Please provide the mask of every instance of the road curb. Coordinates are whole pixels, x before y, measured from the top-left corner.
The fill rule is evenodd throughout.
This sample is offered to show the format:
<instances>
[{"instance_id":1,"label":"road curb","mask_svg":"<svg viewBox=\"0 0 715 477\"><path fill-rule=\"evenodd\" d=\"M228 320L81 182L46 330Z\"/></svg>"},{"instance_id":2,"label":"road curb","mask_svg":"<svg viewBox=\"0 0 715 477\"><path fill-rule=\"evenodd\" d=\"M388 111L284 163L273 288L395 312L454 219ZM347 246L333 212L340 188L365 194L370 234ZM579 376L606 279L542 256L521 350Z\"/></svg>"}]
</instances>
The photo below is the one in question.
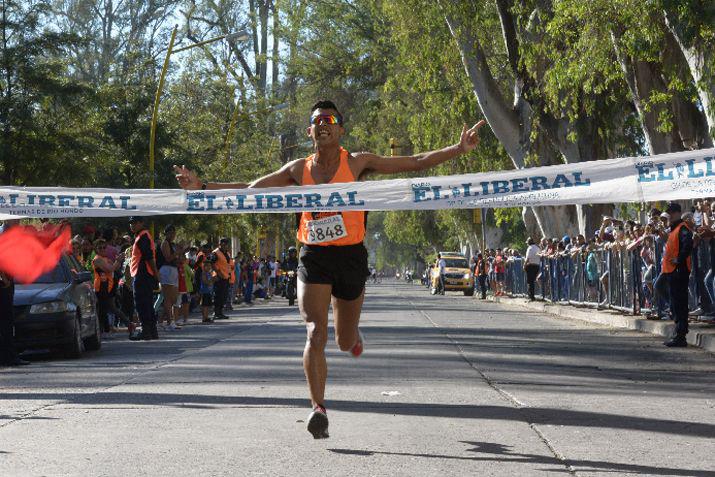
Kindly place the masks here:
<instances>
[{"instance_id":1,"label":"road curb","mask_svg":"<svg viewBox=\"0 0 715 477\"><path fill-rule=\"evenodd\" d=\"M625 315L620 312L609 310L598 310L590 308L581 308L570 305L562 305L539 301L529 302L522 298L498 297L490 297L489 299L497 303L515 306L545 313L568 319L573 319L623 329L633 330L667 338L671 336L675 325L671 321L659 320L649 320L641 317ZM689 345L698 347L715 354L715 326L698 323L690 323L687 341Z\"/></svg>"}]
</instances>

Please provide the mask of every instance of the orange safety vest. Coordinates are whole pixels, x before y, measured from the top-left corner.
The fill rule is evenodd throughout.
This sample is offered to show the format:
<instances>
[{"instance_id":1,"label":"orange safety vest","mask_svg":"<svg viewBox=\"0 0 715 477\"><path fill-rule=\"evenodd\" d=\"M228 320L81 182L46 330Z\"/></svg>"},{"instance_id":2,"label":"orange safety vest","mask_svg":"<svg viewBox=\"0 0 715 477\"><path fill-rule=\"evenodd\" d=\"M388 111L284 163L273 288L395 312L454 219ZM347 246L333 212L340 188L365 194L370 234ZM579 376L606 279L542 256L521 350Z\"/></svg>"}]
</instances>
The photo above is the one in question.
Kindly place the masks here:
<instances>
[{"instance_id":1,"label":"orange safety vest","mask_svg":"<svg viewBox=\"0 0 715 477\"><path fill-rule=\"evenodd\" d=\"M235 272L235 261L232 257L229 261L229 283L233 285L236 281Z\"/></svg>"},{"instance_id":2,"label":"orange safety vest","mask_svg":"<svg viewBox=\"0 0 715 477\"><path fill-rule=\"evenodd\" d=\"M216 272L217 276L223 279L228 279L230 275L229 263L226 259L225 254L218 248L213 251L214 256L216 257L216 261L213 265Z\"/></svg>"},{"instance_id":3,"label":"orange safety vest","mask_svg":"<svg viewBox=\"0 0 715 477\"><path fill-rule=\"evenodd\" d=\"M688 228L685 222L681 222L676 228L671 231L666 242L665 251L662 262L662 273L671 273L675 271L676 265L671 262L679 257L679 234L682 227ZM689 256L686 260L686 265L689 272L692 270L691 265L691 257Z\"/></svg>"},{"instance_id":4,"label":"orange safety vest","mask_svg":"<svg viewBox=\"0 0 715 477\"><path fill-rule=\"evenodd\" d=\"M114 278L112 273L109 273L94 265L94 286L95 292L99 293L101 291L103 283L106 283L106 292L110 294L114 286ZM93 260L93 264L98 259L105 260L105 258L99 256L95 256Z\"/></svg>"},{"instance_id":5,"label":"orange safety vest","mask_svg":"<svg viewBox=\"0 0 715 477\"><path fill-rule=\"evenodd\" d=\"M147 229L143 229L136 237L132 249L132 253L130 271L131 276L134 277L137 275L139 269L139 265L143 257L140 248L139 250L138 242L144 235L148 236L151 247L152 253L152 257L150 257L155 259L156 254L155 245L149 232ZM147 272L153 276L154 274L153 270L148 266L146 266Z\"/></svg>"},{"instance_id":6,"label":"orange safety vest","mask_svg":"<svg viewBox=\"0 0 715 477\"><path fill-rule=\"evenodd\" d=\"M338 245L340 246L357 244L363 241L365 233L365 211L344 211L342 212L305 212L301 213L300 223L297 235L297 240L302 243L309 244L309 231L307 226L307 222L323 218L330 216L342 214L347 234L341 238L311 245L327 246L332 245ZM348 164L349 152L340 147L340 163L337 171L334 176L328 183L338 183L355 182L356 180ZM302 180L302 185L316 185L311 173L315 158L314 154L305 159Z\"/></svg>"}]
</instances>

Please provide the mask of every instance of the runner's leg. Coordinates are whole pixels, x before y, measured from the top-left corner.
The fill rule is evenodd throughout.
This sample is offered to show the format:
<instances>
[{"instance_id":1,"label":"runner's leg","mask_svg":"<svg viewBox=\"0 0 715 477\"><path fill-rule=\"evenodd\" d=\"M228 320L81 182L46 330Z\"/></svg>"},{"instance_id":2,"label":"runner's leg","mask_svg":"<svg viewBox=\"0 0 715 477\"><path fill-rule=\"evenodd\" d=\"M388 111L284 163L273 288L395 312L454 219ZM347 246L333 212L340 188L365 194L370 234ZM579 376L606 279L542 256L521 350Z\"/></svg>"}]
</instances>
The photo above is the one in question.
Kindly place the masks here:
<instances>
[{"instance_id":1,"label":"runner's leg","mask_svg":"<svg viewBox=\"0 0 715 477\"><path fill-rule=\"evenodd\" d=\"M297 287L299 309L302 317L306 324L307 338L303 356L303 363L305 375L307 380L311 399L313 405L324 405L324 394L327 375L327 365L325 357L325 349L328 333L328 311L331 299L332 285L328 284L316 284L308 283L298 280Z\"/></svg>"},{"instance_id":2,"label":"runner's leg","mask_svg":"<svg viewBox=\"0 0 715 477\"><path fill-rule=\"evenodd\" d=\"M332 297L333 312L336 342L341 351L349 351L357 342L359 338L359 333L358 328L365 291L363 291L359 297L353 300L346 300Z\"/></svg>"}]
</instances>

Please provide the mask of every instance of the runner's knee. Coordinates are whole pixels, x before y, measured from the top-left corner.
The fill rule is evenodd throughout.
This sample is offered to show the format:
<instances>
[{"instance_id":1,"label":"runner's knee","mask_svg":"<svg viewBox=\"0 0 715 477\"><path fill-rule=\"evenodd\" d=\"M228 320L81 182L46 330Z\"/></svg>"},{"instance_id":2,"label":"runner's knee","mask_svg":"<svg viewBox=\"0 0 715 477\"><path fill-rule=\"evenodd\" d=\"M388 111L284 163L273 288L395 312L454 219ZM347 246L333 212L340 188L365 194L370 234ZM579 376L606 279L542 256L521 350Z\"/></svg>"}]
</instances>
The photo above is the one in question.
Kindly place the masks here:
<instances>
[{"instance_id":1,"label":"runner's knee","mask_svg":"<svg viewBox=\"0 0 715 477\"><path fill-rule=\"evenodd\" d=\"M317 323L309 322L306 324L307 330L307 341L311 348L324 349L327 343L328 332L327 331L327 326L322 326L315 324Z\"/></svg>"}]
</instances>

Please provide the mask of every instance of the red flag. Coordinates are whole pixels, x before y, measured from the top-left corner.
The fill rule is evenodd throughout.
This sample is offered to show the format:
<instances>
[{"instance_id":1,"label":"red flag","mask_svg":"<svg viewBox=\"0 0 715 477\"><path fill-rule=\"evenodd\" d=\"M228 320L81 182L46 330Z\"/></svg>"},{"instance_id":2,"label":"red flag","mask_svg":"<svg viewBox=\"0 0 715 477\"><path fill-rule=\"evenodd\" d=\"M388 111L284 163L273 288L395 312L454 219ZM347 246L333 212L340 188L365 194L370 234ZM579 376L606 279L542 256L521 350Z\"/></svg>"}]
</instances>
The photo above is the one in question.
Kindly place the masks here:
<instances>
[{"instance_id":1,"label":"red flag","mask_svg":"<svg viewBox=\"0 0 715 477\"><path fill-rule=\"evenodd\" d=\"M32 283L42 274L55 268L63 253L70 249L71 232L69 227L62 226L40 231L32 227L14 226L0 235L0 270L21 283Z\"/></svg>"}]
</instances>

